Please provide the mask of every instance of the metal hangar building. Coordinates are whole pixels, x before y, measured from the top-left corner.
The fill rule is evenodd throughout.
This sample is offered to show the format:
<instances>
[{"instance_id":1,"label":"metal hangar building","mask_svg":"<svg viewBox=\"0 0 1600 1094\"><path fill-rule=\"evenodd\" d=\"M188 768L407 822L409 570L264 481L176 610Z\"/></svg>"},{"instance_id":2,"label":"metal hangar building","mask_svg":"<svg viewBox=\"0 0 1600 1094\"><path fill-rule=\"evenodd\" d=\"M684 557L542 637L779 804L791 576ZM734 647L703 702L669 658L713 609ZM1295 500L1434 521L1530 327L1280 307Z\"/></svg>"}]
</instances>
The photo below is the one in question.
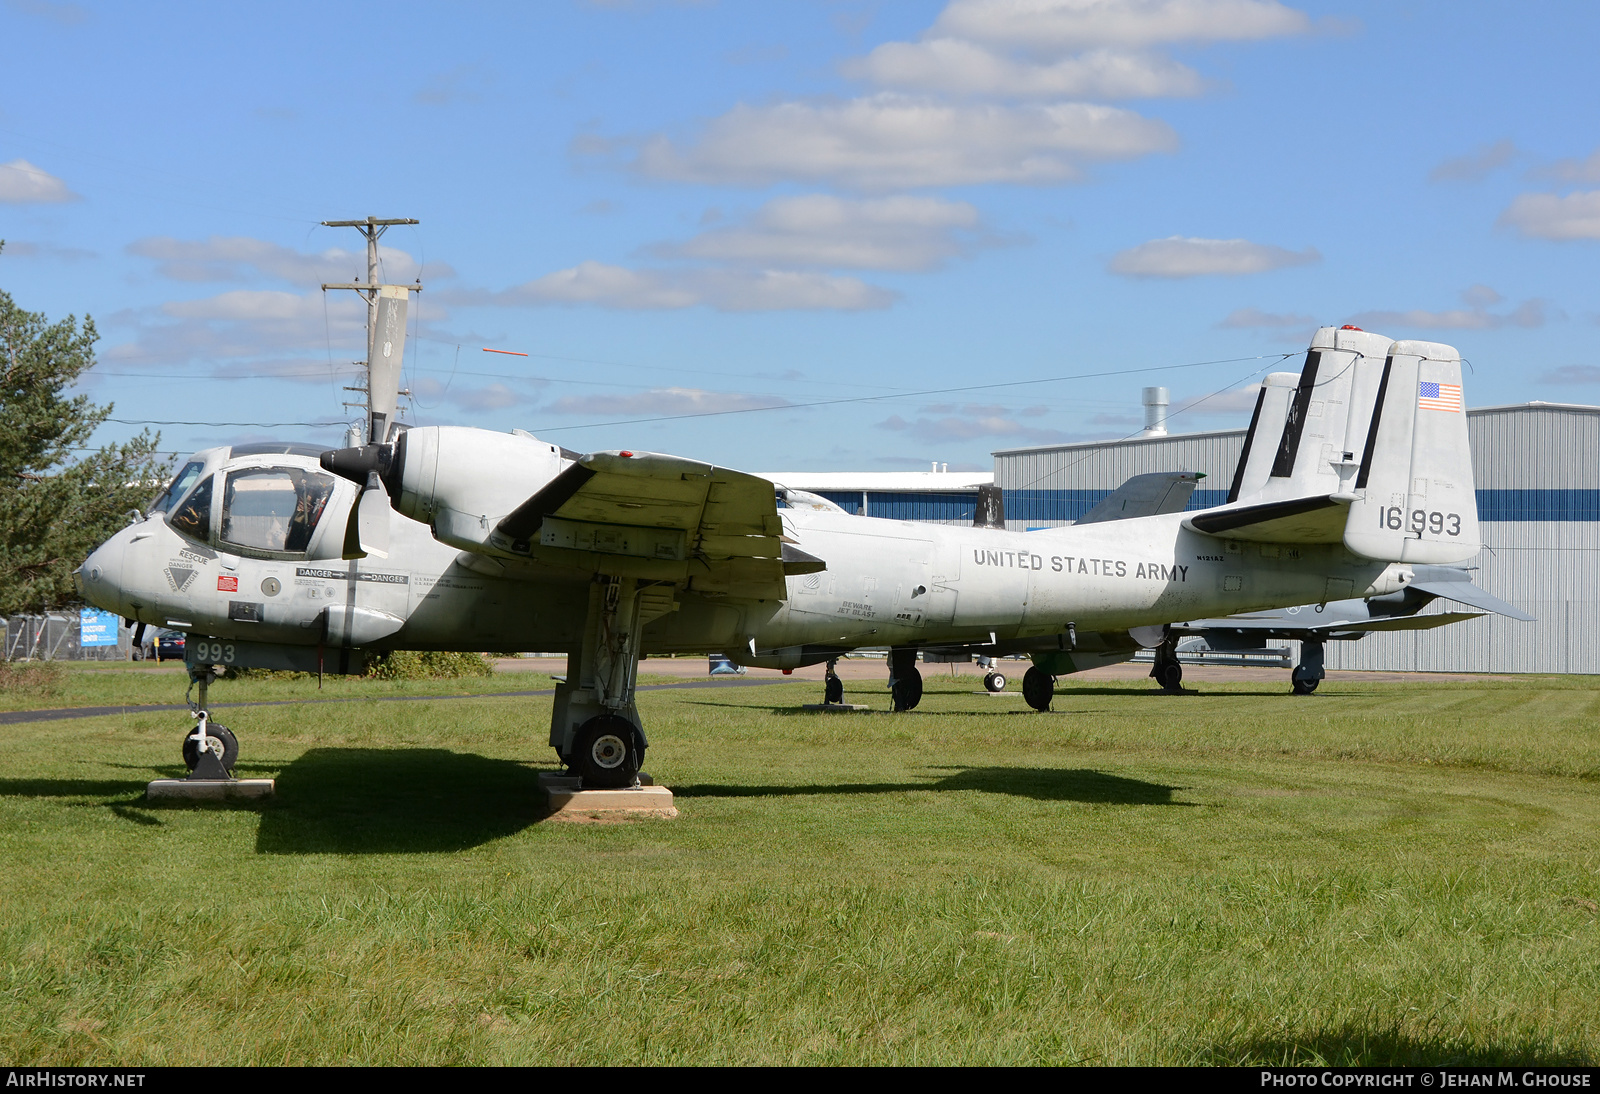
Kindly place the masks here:
<instances>
[{"instance_id":1,"label":"metal hangar building","mask_svg":"<svg viewBox=\"0 0 1600 1094\"><path fill-rule=\"evenodd\" d=\"M1510 673L1600 673L1600 407L1535 402L1466 411L1484 547L1475 564L1474 583L1536 616L1536 622L1521 622L1492 614L1432 630L1372 634L1356 642L1329 642L1327 668ZM1069 525L1129 477L1147 472L1196 471L1206 475L1190 500L1190 510L1224 503L1246 432L1240 429L995 451L994 481L1003 489L1008 527L1019 530ZM1446 601L1437 601L1424 611L1445 611Z\"/></svg>"}]
</instances>

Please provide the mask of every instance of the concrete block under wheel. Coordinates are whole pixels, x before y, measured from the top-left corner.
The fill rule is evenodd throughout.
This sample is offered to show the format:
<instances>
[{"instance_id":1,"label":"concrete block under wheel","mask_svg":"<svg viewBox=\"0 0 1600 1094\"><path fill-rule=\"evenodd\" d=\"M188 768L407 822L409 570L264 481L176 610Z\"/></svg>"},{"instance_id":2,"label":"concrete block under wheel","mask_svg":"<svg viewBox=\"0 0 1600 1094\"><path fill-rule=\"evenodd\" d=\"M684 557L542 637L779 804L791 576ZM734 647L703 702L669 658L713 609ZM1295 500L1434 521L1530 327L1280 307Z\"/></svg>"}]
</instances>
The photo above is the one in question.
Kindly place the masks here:
<instances>
[{"instance_id":1,"label":"concrete block under wheel","mask_svg":"<svg viewBox=\"0 0 1600 1094\"><path fill-rule=\"evenodd\" d=\"M870 707L865 705L838 703L825 703L821 704L805 704L800 708L805 711L828 712L851 712L870 711Z\"/></svg>"},{"instance_id":2,"label":"concrete block under wheel","mask_svg":"<svg viewBox=\"0 0 1600 1094\"><path fill-rule=\"evenodd\" d=\"M147 799L154 800L249 800L271 797L275 792L275 779L218 780L206 779L162 779L150 781L147 788Z\"/></svg>"},{"instance_id":3,"label":"concrete block under wheel","mask_svg":"<svg viewBox=\"0 0 1600 1094\"><path fill-rule=\"evenodd\" d=\"M580 815L590 813L637 813L671 818L678 815L670 789L654 785L649 776L641 773L639 787L619 789L582 789L579 778L552 773L541 773L538 778L540 787L544 790L550 815Z\"/></svg>"}]
</instances>

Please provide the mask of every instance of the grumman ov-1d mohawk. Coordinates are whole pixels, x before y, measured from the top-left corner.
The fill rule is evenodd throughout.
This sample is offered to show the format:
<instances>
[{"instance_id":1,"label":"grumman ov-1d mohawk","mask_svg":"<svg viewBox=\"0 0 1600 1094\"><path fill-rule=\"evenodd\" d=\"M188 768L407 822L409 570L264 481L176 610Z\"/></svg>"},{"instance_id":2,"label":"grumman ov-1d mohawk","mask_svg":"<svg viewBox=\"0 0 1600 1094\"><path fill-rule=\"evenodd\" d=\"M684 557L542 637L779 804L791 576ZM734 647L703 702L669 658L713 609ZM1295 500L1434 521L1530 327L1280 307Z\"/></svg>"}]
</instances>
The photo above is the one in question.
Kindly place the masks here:
<instances>
[{"instance_id":1,"label":"grumman ov-1d mohawk","mask_svg":"<svg viewBox=\"0 0 1600 1094\"><path fill-rule=\"evenodd\" d=\"M238 665L356 673L379 650L569 650L568 677L556 688L549 742L589 786L632 785L647 743L634 701L637 662L645 653L725 653L742 664L783 668L826 662L858 647L889 647L894 708L911 709L920 699L919 648L1030 655L1022 690L1032 707L1048 709L1056 676L1117 661L1168 642L1170 622L1399 593L1413 581L1416 566L1463 564L1481 549L1458 352L1450 347L1328 327L1316 333L1272 451L1248 445L1230 502L1209 510L1108 520L1031 533L920 524L778 505L773 482L686 458L645 452L570 453L526 433L435 426L385 434L386 443L322 452L290 445L219 448L197 454L145 516L100 547L80 570L86 599L135 620L187 630L190 667Z\"/></svg>"}]
</instances>

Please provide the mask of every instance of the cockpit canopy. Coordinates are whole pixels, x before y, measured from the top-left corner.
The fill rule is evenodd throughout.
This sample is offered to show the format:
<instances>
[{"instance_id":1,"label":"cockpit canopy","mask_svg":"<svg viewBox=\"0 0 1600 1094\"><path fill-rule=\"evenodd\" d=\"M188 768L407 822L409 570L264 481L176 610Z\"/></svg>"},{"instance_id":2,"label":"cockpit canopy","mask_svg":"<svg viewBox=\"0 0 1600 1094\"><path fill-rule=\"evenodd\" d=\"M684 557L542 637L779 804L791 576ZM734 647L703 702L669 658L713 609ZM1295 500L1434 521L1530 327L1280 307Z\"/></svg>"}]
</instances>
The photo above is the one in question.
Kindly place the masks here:
<instances>
[{"instance_id":1,"label":"cockpit canopy","mask_svg":"<svg viewBox=\"0 0 1600 1094\"><path fill-rule=\"evenodd\" d=\"M244 466L233 466L230 460L212 474L205 471L217 461L205 459L204 453L181 470L166 491L151 504L150 516L165 513L170 526L181 535L234 554L273 558L305 558L311 550L325 512L338 487L338 479L319 470L252 459ZM235 449L223 456L259 456Z\"/></svg>"}]
</instances>

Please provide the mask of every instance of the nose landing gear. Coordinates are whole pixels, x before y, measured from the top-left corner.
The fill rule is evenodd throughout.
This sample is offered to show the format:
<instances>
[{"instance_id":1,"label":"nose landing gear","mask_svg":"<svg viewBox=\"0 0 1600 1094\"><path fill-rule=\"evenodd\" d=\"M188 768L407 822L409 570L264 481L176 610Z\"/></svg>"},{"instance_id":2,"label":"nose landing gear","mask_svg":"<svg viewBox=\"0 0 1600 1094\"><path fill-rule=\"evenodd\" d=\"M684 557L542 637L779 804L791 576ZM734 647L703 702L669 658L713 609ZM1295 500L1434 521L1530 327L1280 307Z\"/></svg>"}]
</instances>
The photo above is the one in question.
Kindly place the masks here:
<instances>
[{"instance_id":1,"label":"nose landing gear","mask_svg":"<svg viewBox=\"0 0 1600 1094\"><path fill-rule=\"evenodd\" d=\"M211 666L191 666L190 695L198 687L198 697L189 700L196 724L185 733L181 746L181 754L190 774L184 779L158 779L148 783L147 798L155 799L215 800L237 798L265 798L275 792L275 779L237 779L233 773L239 754L238 740L230 729L211 720L207 706L209 685L212 675Z\"/></svg>"}]
</instances>

